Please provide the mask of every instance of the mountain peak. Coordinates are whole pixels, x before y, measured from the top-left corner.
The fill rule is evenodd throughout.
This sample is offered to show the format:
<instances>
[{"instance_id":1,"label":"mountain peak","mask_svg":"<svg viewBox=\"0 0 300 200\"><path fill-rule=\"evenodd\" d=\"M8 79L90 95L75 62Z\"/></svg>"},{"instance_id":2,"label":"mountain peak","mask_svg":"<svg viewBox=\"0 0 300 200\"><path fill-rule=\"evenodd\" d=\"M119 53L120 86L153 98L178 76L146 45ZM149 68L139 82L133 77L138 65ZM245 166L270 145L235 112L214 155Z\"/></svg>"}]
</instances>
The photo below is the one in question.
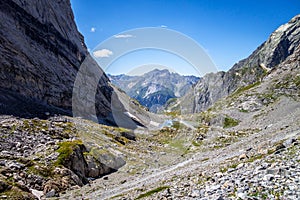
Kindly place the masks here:
<instances>
[{"instance_id":1,"label":"mountain peak","mask_svg":"<svg viewBox=\"0 0 300 200\"><path fill-rule=\"evenodd\" d=\"M238 62L227 72L219 72L215 74L210 74L203 77L197 84L194 89L194 93L188 94L191 95L196 94L196 97L187 96L183 98L190 103L188 104L187 112L199 112L204 110L211 106L215 102L221 98L229 95L240 87L255 83L255 82L260 81L269 69L275 69L281 66L280 63L284 62L290 56L294 54L300 43L300 15L297 15L287 23L281 26L271 34L267 41L258 47L249 57Z\"/></svg>"}]
</instances>

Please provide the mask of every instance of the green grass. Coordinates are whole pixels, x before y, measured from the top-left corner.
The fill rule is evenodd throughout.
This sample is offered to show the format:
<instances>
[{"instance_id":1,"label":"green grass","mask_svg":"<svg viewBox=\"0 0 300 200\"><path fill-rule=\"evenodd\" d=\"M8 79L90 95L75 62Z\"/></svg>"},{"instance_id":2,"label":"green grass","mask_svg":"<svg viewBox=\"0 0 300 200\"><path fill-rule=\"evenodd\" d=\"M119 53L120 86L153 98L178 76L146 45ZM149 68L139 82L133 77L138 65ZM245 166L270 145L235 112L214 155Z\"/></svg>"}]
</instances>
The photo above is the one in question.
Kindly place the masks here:
<instances>
[{"instance_id":1,"label":"green grass","mask_svg":"<svg viewBox=\"0 0 300 200\"><path fill-rule=\"evenodd\" d=\"M255 160L262 159L263 155L262 154L259 154L255 155L249 158L247 161L247 162L251 163L249 162L254 162Z\"/></svg>"},{"instance_id":2,"label":"green grass","mask_svg":"<svg viewBox=\"0 0 300 200\"><path fill-rule=\"evenodd\" d=\"M240 163L234 163L230 165L225 167L220 168L220 172L224 173L228 171L229 168L231 168L235 169Z\"/></svg>"},{"instance_id":3,"label":"green grass","mask_svg":"<svg viewBox=\"0 0 300 200\"><path fill-rule=\"evenodd\" d=\"M173 140L169 143L169 147L170 146L176 149L182 153L185 154L189 151L189 148L185 146L185 143L186 141L182 139L176 139L178 140Z\"/></svg>"},{"instance_id":4,"label":"green grass","mask_svg":"<svg viewBox=\"0 0 300 200\"><path fill-rule=\"evenodd\" d=\"M204 162L210 159L208 158L204 158L200 161L203 162Z\"/></svg>"},{"instance_id":5,"label":"green grass","mask_svg":"<svg viewBox=\"0 0 300 200\"><path fill-rule=\"evenodd\" d=\"M177 130L180 128L181 124L179 121L173 121L172 127L176 129Z\"/></svg>"},{"instance_id":6,"label":"green grass","mask_svg":"<svg viewBox=\"0 0 300 200\"><path fill-rule=\"evenodd\" d=\"M12 188L1 193L1 196L5 196L7 197L3 199L17 200L24 199L29 199L28 197L28 193L23 191L19 188L15 186L12 187Z\"/></svg>"},{"instance_id":7,"label":"green grass","mask_svg":"<svg viewBox=\"0 0 300 200\"><path fill-rule=\"evenodd\" d=\"M181 114L180 110L176 110L174 111L166 112L164 113L168 116L170 116L174 118Z\"/></svg>"},{"instance_id":8,"label":"green grass","mask_svg":"<svg viewBox=\"0 0 300 200\"><path fill-rule=\"evenodd\" d=\"M59 143L59 149L57 151L59 154L58 158L56 162L56 165L64 165L66 159L67 160L69 158L77 146L78 147L79 145L83 145L82 141L80 140L75 140L73 141L66 141Z\"/></svg>"},{"instance_id":9,"label":"green grass","mask_svg":"<svg viewBox=\"0 0 300 200\"><path fill-rule=\"evenodd\" d=\"M225 117L224 121L223 128L228 128L236 126L239 124L239 121L235 119L229 117Z\"/></svg>"},{"instance_id":10,"label":"green grass","mask_svg":"<svg viewBox=\"0 0 300 200\"><path fill-rule=\"evenodd\" d=\"M202 142L192 141L192 145L195 145L193 146L198 147L202 145Z\"/></svg>"},{"instance_id":11,"label":"green grass","mask_svg":"<svg viewBox=\"0 0 300 200\"><path fill-rule=\"evenodd\" d=\"M120 194L116 195L110 198L113 199L114 199L124 196L124 194Z\"/></svg>"},{"instance_id":12,"label":"green grass","mask_svg":"<svg viewBox=\"0 0 300 200\"><path fill-rule=\"evenodd\" d=\"M295 78L293 81L294 83L297 87L300 87L300 76L298 76L296 77Z\"/></svg>"},{"instance_id":13,"label":"green grass","mask_svg":"<svg viewBox=\"0 0 300 200\"><path fill-rule=\"evenodd\" d=\"M47 166L39 165L36 165L28 167L28 172L32 174L37 174L43 177L47 178L53 175L53 166Z\"/></svg>"},{"instance_id":14,"label":"green grass","mask_svg":"<svg viewBox=\"0 0 300 200\"><path fill-rule=\"evenodd\" d=\"M254 87L260 85L261 82L259 81L256 82L252 84L249 84L249 85L238 88L233 94L233 95L237 95Z\"/></svg>"},{"instance_id":15,"label":"green grass","mask_svg":"<svg viewBox=\"0 0 300 200\"><path fill-rule=\"evenodd\" d=\"M240 109L239 111L244 113L248 113L249 111L244 109Z\"/></svg>"},{"instance_id":16,"label":"green grass","mask_svg":"<svg viewBox=\"0 0 300 200\"><path fill-rule=\"evenodd\" d=\"M142 198L150 196L154 194L162 191L170 187L166 186L161 186L163 187L159 187L151 190L138 196L136 199L137 200L138 199L142 199Z\"/></svg>"}]
</instances>

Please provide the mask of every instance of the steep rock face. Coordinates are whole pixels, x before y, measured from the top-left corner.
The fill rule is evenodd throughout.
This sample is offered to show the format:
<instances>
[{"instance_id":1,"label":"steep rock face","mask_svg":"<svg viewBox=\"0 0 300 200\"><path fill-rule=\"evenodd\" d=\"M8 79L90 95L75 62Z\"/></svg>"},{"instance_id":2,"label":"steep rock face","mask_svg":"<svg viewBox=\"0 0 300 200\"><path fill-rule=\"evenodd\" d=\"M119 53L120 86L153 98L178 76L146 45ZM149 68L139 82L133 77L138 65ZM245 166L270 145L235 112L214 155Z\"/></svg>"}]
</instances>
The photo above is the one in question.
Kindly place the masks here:
<instances>
[{"instance_id":1,"label":"steep rock face","mask_svg":"<svg viewBox=\"0 0 300 200\"><path fill-rule=\"evenodd\" d=\"M70 1L58 1L36 0L31 1L19 0L5 0L0 2L0 15L1 19L0 24L0 85L1 99L0 112L3 114L12 114L24 116L42 116L44 112L71 114L72 102L72 95L73 87L77 72L81 64L88 55L82 36L77 30L70 4ZM101 96L109 99L106 101L96 101L97 113L102 117L107 116L110 111L109 98L112 90L108 84L109 81L106 76L102 76L97 87L97 96L104 92L106 94Z\"/></svg>"},{"instance_id":2,"label":"steep rock face","mask_svg":"<svg viewBox=\"0 0 300 200\"><path fill-rule=\"evenodd\" d=\"M207 109L215 102L221 98L231 94L239 88L256 82L261 80L269 70L276 67L288 58L288 56L292 55L300 43L300 15L297 15L286 24L279 27L276 31L272 33L269 39L259 47L247 58L238 62L227 72L220 72L213 74L208 74L202 78L188 94L180 100L182 105L181 109L183 113L199 112Z\"/></svg>"}]
</instances>

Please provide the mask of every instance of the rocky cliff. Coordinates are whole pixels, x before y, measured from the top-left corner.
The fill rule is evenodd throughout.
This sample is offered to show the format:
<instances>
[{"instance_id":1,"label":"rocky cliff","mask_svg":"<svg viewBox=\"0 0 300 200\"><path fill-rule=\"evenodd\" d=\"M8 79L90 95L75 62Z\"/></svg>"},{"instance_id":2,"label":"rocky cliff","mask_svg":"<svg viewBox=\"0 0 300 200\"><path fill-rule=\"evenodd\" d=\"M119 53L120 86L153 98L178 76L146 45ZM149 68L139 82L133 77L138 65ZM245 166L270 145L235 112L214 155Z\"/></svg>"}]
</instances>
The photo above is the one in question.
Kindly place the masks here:
<instances>
[{"instance_id":1,"label":"rocky cliff","mask_svg":"<svg viewBox=\"0 0 300 200\"><path fill-rule=\"evenodd\" d=\"M77 30L69 0L65 1L31 0L2 0L0 4L0 141L0 199L36 199L42 197L53 197L68 189L74 189L85 184L94 179L116 171L127 163L120 149L127 144L135 140L135 134L127 129L107 126L81 119L55 115L59 114L79 116L99 122L133 128L141 126L150 119L145 117L141 121L138 116L147 116L144 109L135 102L112 86L103 71L88 53L82 36Z\"/></svg>"},{"instance_id":2,"label":"rocky cliff","mask_svg":"<svg viewBox=\"0 0 300 200\"><path fill-rule=\"evenodd\" d=\"M43 117L45 112L52 114L56 113L71 114L73 85L78 71L81 65L89 55L85 46L83 36L78 32L70 5L70 1L60 1L34 0L30 1L22 0L5 0L0 2L0 14L1 18L0 25L0 89L1 99L0 110L0 114L12 114L25 117L32 116L36 116ZM110 113L110 97L113 89L108 85L109 81L105 75L100 78L97 87L96 107L98 116L105 117ZM98 65L94 63L89 63L92 65Z\"/></svg>"},{"instance_id":3,"label":"rocky cliff","mask_svg":"<svg viewBox=\"0 0 300 200\"><path fill-rule=\"evenodd\" d=\"M186 113L199 112L205 110L218 100L223 97L227 96L240 88L259 81L271 70L277 68L279 64L285 61L289 56L293 54L300 43L300 15L297 15L286 24L282 25L275 31L271 35L267 41L260 46L247 58L238 62L227 72L220 72L213 74L209 74L205 75L187 95L180 99L181 107L181 112Z\"/></svg>"}]
</instances>

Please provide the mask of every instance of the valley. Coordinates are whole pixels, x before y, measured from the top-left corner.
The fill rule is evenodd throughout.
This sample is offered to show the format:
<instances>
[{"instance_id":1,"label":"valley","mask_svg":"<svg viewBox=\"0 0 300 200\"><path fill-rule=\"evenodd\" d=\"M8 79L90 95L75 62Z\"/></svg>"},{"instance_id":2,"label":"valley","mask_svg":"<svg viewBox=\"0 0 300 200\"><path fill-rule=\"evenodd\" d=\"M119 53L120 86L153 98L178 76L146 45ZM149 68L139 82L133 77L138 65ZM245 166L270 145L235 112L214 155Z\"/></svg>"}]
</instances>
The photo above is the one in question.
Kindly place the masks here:
<instances>
[{"instance_id":1,"label":"valley","mask_svg":"<svg viewBox=\"0 0 300 200\"><path fill-rule=\"evenodd\" d=\"M268 39L246 58L238 62L227 71L207 74L200 78L193 76L184 76L165 70L156 69L141 76L107 75L93 58L76 26L70 1L32 0L34 1L6 0L0 2L0 57L0 199L185 199L300 199L300 193L300 48L300 14L296 16L273 32ZM114 35L114 39L135 38L131 35ZM102 58L115 55L107 50L103 53Z\"/></svg>"}]
</instances>

